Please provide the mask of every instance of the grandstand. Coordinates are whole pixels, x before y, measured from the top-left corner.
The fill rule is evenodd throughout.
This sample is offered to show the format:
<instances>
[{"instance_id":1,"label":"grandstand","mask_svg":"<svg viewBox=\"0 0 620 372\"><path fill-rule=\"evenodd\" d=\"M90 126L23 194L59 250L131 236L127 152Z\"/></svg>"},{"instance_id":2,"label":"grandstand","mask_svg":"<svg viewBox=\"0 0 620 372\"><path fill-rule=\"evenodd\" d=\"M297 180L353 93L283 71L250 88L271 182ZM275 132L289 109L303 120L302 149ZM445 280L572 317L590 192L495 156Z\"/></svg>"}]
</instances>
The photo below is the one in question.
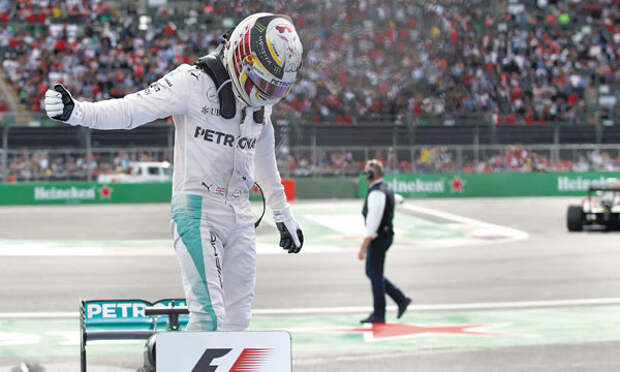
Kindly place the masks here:
<instances>
[{"instance_id":1,"label":"grandstand","mask_svg":"<svg viewBox=\"0 0 620 372\"><path fill-rule=\"evenodd\" d=\"M616 125L619 109L618 57L620 49L620 7L617 1L529 0L498 2L486 0L350 1L257 2L201 1L116 1L78 0L20 1L0 0L0 114L4 129L3 179L26 180L51 179L90 179L99 172L124 171L116 165L119 152L138 156L146 146L155 159L170 159L171 120L149 126L123 140L114 135L70 129L46 119L41 107L43 93L58 80L66 84L78 99L95 100L119 97L140 89L181 63L191 63L212 49L219 35L246 15L259 10L283 12L294 16L305 46L304 70L293 94L275 108L282 173L303 176L355 175L369 154L355 147L374 145L384 158L390 154L395 170L468 172L618 169L620 162L616 149L603 146L619 142ZM500 145L535 145L542 146L516 158L510 155L515 150ZM590 143L584 151L568 145ZM542 155L531 158L542 148Z\"/></svg>"}]
</instances>

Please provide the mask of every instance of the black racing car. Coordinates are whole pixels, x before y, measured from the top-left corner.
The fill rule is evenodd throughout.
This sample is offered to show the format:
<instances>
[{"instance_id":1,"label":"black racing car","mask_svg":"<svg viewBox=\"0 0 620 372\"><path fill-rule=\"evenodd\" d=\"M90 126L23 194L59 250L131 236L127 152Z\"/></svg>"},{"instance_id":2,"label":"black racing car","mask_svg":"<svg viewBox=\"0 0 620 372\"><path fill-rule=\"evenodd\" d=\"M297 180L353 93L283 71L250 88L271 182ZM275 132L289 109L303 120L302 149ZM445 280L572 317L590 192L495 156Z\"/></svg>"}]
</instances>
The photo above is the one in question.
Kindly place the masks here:
<instances>
[{"instance_id":1,"label":"black racing car","mask_svg":"<svg viewBox=\"0 0 620 372\"><path fill-rule=\"evenodd\" d=\"M610 179L602 183L594 183L589 186L587 199L583 200L582 205L569 205L567 212L567 227L569 231L581 231L586 227L594 227L603 228L607 230L620 229L620 182L616 179Z\"/></svg>"}]
</instances>

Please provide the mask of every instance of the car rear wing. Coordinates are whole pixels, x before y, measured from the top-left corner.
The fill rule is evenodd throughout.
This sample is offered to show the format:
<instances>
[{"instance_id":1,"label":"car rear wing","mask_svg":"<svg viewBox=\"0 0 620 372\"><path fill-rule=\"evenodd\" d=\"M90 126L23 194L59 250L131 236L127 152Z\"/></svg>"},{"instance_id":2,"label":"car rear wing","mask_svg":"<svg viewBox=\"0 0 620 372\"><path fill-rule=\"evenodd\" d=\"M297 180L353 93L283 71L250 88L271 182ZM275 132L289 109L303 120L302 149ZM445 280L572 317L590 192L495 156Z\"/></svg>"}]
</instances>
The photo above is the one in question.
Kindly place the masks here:
<instances>
[{"instance_id":1,"label":"car rear wing","mask_svg":"<svg viewBox=\"0 0 620 372\"><path fill-rule=\"evenodd\" d=\"M183 329L189 320L187 304L185 299L165 299L154 302L136 299L126 300L111 300L99 300L81 301L80 310L80 363L82 372L87 372L87 360L86 347L89 341L108 340L147 340L156 333L162 331L177 331Z\"/></svg>"}]
</instances>

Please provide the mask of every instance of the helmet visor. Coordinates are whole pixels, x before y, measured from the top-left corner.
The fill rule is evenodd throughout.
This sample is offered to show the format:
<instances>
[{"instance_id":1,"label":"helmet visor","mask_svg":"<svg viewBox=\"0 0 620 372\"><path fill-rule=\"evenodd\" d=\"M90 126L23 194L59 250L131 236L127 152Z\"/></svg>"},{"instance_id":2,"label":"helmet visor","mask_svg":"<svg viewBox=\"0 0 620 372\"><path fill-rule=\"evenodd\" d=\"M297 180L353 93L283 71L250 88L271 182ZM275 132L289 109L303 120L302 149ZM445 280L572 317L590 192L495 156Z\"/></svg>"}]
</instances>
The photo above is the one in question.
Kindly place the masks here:
<instances>
[{"instance_id":1,"label":"helmet visor","mask_svg":"<svg viewBox=\"0 0 620 372\"><path fill-rule=\"evenodd\" d=\"M283 82L271 82L264 79L261 75L257 73L256 68L245 64L244 69L248 77L261 92L267 96L273 98L282 98L286 96L289 92L291 88L292 84L287 84Z\"/></svg>"}]
</instances>

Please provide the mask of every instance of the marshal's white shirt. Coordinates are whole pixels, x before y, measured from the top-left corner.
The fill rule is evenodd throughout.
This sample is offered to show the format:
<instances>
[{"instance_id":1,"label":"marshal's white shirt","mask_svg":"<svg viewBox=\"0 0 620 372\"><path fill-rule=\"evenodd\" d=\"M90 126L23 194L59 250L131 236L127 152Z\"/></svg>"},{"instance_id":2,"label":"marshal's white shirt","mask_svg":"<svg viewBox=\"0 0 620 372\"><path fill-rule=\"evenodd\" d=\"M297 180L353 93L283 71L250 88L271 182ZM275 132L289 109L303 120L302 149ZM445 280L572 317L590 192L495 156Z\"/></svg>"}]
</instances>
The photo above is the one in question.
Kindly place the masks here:
<instances>
[{"instance_id":1,"label":"marshal's white shirt","mask_svg":"<svg viewBox=\"0 0 620 372\"><path fill-rule=\"evenodd\" d=\"M368 212L366 218L366 226L364 238L375 238L378 236L377 231L384 213L386 198L386 194L378 190L373 190L368 195ZM401 195L394 193L395 204L401 204L404 198ZM378 183L383 182L382 177L381 179L376 180L369 185L369 188Z\"/></svg>"}]
</instances>

